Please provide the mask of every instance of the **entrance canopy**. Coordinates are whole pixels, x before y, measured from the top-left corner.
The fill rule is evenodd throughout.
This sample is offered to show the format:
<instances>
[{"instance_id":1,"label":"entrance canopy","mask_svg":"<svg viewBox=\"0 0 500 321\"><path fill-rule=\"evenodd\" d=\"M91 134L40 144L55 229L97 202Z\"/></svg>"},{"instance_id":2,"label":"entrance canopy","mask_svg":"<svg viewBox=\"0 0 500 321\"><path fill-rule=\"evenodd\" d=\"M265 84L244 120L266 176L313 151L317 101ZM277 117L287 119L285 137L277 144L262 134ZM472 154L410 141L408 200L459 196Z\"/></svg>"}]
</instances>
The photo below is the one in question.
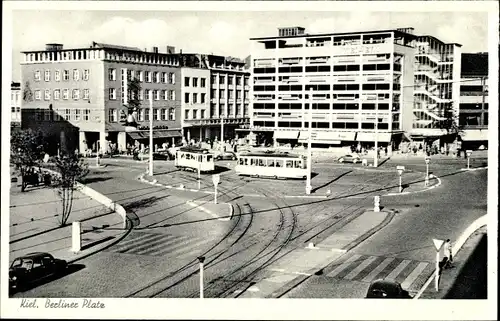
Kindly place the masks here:
<instances>
[{"instance_id":1,"label":"entrance canopy","mask_svg":"<svg viewBox=\"0 0 500 321\"><path fill-rule=\"evenodd\" d=\"M177 130L153 130L153 139L162 138L182 137L181 131ZM142 131L128 132L127 133L132 139L137 140L149 139L149 130L144 130L146 131Z\"/></svg>"}]
</instances>

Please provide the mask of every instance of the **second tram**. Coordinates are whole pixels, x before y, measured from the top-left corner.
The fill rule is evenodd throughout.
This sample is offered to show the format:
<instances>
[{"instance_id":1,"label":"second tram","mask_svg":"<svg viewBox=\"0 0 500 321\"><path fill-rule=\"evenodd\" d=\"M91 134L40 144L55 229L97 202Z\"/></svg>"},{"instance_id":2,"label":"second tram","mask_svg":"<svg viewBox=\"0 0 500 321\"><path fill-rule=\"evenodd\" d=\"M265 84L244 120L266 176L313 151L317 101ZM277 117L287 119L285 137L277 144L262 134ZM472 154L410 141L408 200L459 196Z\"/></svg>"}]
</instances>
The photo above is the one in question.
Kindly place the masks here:
<instances>
[{"instance_id":1,"label":"second tram","mask_svg":"<svg viewBox=\"0 0 500 321\"><path fill-rule=\"evenodd\" d=\"M215 167L214 162L214 155L207 150L208 149L204 149L193 147L182 147L176 152L175 165L177 168L191 170L196 172L198 169L202 172L210 172L214 171Z\"/></svg>"},{"instance_id":2,"label":"second tram","mask_svg":"<svg viewBox=\"0 0 500 321\"><path fill-rule=\"evenodd\" d=\"M238 175L243 175L259 177L284 178L294 178L305 179L307 175L307 166L306 158L300 155L295 155L283 153L273 153L247 153L239 155L235 170Z\"/></svg>"}]
</instances>

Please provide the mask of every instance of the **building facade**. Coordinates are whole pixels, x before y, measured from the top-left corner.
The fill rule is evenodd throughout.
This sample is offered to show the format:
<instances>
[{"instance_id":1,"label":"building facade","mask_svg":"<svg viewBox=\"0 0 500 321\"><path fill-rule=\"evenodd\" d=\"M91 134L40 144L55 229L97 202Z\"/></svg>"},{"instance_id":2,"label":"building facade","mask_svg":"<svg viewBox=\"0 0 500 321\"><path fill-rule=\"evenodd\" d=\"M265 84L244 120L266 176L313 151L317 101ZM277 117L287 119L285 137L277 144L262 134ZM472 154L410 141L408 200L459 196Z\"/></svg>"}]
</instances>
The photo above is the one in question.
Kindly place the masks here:
<instances>
[{"instance_id":1,"label":"building facade","mask_svg":"<svg viewBox=\"0 0 500 321\"><path fill-rule=\"evenodd\" d=\"M250 102L249 89L250 72L245 66L245 62L236 58L213 55L189 54L182 54L182 68L183 122L184 133L187 140L221 140L222 120L224 124L224 140L230 140L238 137L236 129L249 124L249 106Z\"/></svg>"},{"instance_id":2,"label":"building facade","mask_svg":"<svg viewBox=\"0 0 500 321\"><path fill-rule=\"evenodd\" d=\"M313 145L330 146L360 145L371 148L376 140L382 146L397 148L400 142L424 136L436 135L439 125L434 121L428 121L428 117L435 119L441 115L441 110L450 105L458 110L459 86L453 81L460 78L460 45L440 43L436 38L413 35L413 28L346 33L308 34L302 27L280 28L278 37L253 38L251 91L252 96L250 131L263 134L264 140L271 141L276 145L282 143L299 144L308 142L308 127L311 122L313 134L311 138ZM440 55L438 60L435 56L436 50Z\"/></svg>"},{"instance_id":3,"label":"building facade","mask_svg":"<svg viewBox=\"0 0 500 321\"><path fill-rule=\"evenodd\" d=\"M16 82L12 82L11 85L11 115L10 120L11 128L19 128L21 125L21 100L22 96L21 87L20 83Z\"/></svg>"},{"instance_id":4,"label":"building facade","mask_svg":"<svg viewBox=\"0 0 500 321\"><path fill-rule=\"evenodd\" d=\"M475 149L481 146L488 147L488 120L489 116L488 91L488 53L462 53L460 93L459 118L459 124L462 129L461 135L462 143L462 150Z\"/></svg>"},{"instance_id":5,"label":"building facade","mask_svg":"<svg viewBox=\"0 0 500 321\"><path fill-rule=\"evenodd\" d=\"M167 46L168 53L160 53L156 47L151 51L143 51L137 48L109 45L94 42L89 48L66 49L60 44L48 44L45 50L23 52L24 58L21 63L22 89L26 94L22 103L22 128L39 128L56 143L52 147L83 152L89 150L106 152L113 148L123 151L131 144L149 140L149 120L152 116L155 131L154 142L159 144L166 140L171 141L181 138L180 75L178 56L171 52L172 48ZM128 110L127 105L131 94L128 85L133 78L139 79L141 89L138 94L141 107L136 111L138 125L137 130L127 132L125 121ZM149 100L152 96L153 112L150 116Z\"/></svg>"}]
</instances>

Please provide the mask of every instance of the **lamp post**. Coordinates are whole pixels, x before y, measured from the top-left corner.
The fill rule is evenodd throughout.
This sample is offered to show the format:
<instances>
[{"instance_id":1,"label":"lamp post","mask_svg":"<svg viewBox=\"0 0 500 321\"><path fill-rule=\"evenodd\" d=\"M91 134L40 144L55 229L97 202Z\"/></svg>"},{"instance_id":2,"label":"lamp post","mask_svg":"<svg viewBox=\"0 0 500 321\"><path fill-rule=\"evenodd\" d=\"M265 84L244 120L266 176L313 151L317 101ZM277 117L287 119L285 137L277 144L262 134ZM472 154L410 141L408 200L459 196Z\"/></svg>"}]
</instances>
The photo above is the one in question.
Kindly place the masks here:
<instances>
[{"instance_id":1,"label":"lamp post","mask_svg":"<svg viewBox=\"0 0 500 321\"><path fill-rule=\"evenodd\" d=\"M402 173L404 172L405 168L404 166L397 166L397 170L399 175L399 193L402 193Z\"/></svg>"},{"instance_id":2,"label":"lamp post","mask_svg":"<svg viewBox=\"0 0 500 321\"><path fill-rule=\"evenodd\" d=\"M467 170L471 169L470 168L470 157L472 153L472 151L470 150L466 150L467 162Z\"/></svg>"},{"instance_id":3,"label":"lamp post","mask_svg":"<svg viewBox=\"0 0 500 321\"><path fill-rule=\"evenodd\" d=\"M311 187L312 155L312 99L313 89L311 88L309 92L309 102L308 123L308 145L307 166L306 188L306 193L308 196L311 192L312 187Z\"/></svg>"},{"instance_id":4,"label":"lamp post","mask_svg":"<svg viewBox=\"0 0 500 321\"><path fill-rule=\"evenodd\" d=\"M426 186L430 185L429 184L429 169L430 157L427 156L425 159L426 167L425 185Z\"/></svg>"},{"instance_id":5,"label":"lamp post","mask_svg":"<svg viewBox=\"0 0 500 321\"><path fill-rule=\"evenodd\" d=\"M150 97L149 102L150 106L149 107L150 111L149 113L150 115L149 130L149 175L153 177L153 99L152 95L153 93L154 92L150 91Z\"/></svg>"},{"instance_id":6,"label":"lamp post","mask_svg":"<svg viewBox=\"0 0 500 321\"><path fill-rule=\"evenodd\" d=\"M378 167L378 110L379 106L378 99L378 95L377 97L375 115L375 140L375 145L374 162L373 167Z\"/></svg>"},{"instance_id":7,"label":"lamp post","mask_svg":"<svg viewBox=\"0 0 500 321\"><path fill-rule=\"evenodd\" d=\"M220 148L221 154L224 150L223 151L224 145L224 110L223 113L222 113L220 118L221 120L221 144Z\"/></svg>"},{"instance_id":8,"label":"lamp post","mask_svg":"<svg viewBox=\"0 0 500 321\"><path fill-rule=\"evenodd\" d=\"M201 165L199 161L198 164L198 190L201 190Z\"/></svg>"},{"instance_id":9,"label":"lamp post","mask_svg":"<svg viewBox=\"0 0 500 321\"><path fill-rule=\"evenodd\" d=\"M203 299L204 297L204 263L205 257L201 256L199 257L198 258L199 262L200 274L200 299Z\"/></svg>"}]
</instances>

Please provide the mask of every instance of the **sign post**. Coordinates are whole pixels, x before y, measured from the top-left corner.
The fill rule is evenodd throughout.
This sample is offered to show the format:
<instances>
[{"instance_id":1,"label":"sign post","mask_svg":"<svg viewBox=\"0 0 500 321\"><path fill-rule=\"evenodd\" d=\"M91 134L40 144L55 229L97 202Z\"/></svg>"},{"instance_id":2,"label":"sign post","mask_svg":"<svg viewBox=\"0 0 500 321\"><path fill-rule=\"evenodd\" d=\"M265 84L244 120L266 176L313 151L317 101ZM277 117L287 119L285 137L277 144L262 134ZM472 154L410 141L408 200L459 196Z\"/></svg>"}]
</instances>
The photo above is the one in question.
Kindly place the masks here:
<instances>
[{"instance_id":1,"label":"sign post","mask_svg":"<svg viewBox=\"0 0 500 321\"><path fill-rule=\"evenodd\" d=\"M397 170L399 175L399 193L402 193L402 173L404 172L405 168L404 166L397 166Z\"/></svg>"},{"instance_id":2,"label":"sign post","mask_svg":"<svg viewBox=\"0 0 500 321\"><path fill-rule=\"evenodd\" d=\"M307 165L306 187L306 194L308 195L310 194L312 189L311 185L312 161L312 138L313 140L312 134L313 136L312 129L312 97L313 89L311 88L309 92L310 92L309 97L309 104L308 121L309 119L308 128L308 144Z\"/></svg>"},{"instance_id":3,"label":"sign post","mask_svg":"<svg viewBox=\"0 0 500 321\"><path fill-rule=\"evenodd\" d=\"M380 196L374 196L374 212L380 212Z\"/></svg>"},{"instance_id":4,"label":"sign post","mask_svg":"<svg viewBox=\"0 0 500 321\"><path fill-rule=\"evenodd\" d=\"M429 169L430 157L427 156L425 159L426 167L426 171L425 184L426 188L429 184Z\"/></svg>"},{"instance_id":5,"label":"sign post","mask_svg":"<svg viewBox=\"0 0 500 321\"><path fill-rule=\"evenodd\" d=\"M218 174L214 174L213 176L212 174L212 179L214 186L215 190L214 197L214 204L217 204L217 187L220 181L220 175Z\"/></svg>"},{"instance_id":6,"label":"sign post","mask_svg":"<svg viewBox=\"0 0 500 321\"><path fill-rule=\"evenodd\" d=\"M439 274L440 250L444 242L443 240L435 239L433 239L434 247L435 245L436 251L435 276L435 289L437 293L439 290Z\"/></svg>"},{"instance_id":7,"label":"sign post","mask_svg":"<svg viewBox=\"0 0 500 321\"><path fill-rule=\"evenodd\" d=\"M79 222L73 222L72 225L72 252L77 253L81 250L81 223Z\"/></svg>"},{"instance_id":8,"label":"sign post","mask_svg":"<svg viewBox=\"0 0 500 321\"><path fill-rule=\"evenodd\" d=\"M201 165L199 161L198 166L198 190L201 190L201 167L200 169Z\"/></svg>"},{"instance_id":9,"label":"sign post","mask_svg":"<svg viewBox=\"0 0 500 321\"><path fill-rule=\"evenodd\" d=\"M204 263L205 257L201 256L199 257L198 258L199 262L200 274L200 298L203 299L204 297Z\"/></svg>"},{"instance_id":10,"label":"sign post","mask_svg":"<svg viewBox=\"0 0 500 321\"><path fill-rule=\"evenodd\" d=\"M472 150L466 150L467 160L467 168L469 171L470 167L470 157L472 153Z\"/></svg>"}]
</instances>

